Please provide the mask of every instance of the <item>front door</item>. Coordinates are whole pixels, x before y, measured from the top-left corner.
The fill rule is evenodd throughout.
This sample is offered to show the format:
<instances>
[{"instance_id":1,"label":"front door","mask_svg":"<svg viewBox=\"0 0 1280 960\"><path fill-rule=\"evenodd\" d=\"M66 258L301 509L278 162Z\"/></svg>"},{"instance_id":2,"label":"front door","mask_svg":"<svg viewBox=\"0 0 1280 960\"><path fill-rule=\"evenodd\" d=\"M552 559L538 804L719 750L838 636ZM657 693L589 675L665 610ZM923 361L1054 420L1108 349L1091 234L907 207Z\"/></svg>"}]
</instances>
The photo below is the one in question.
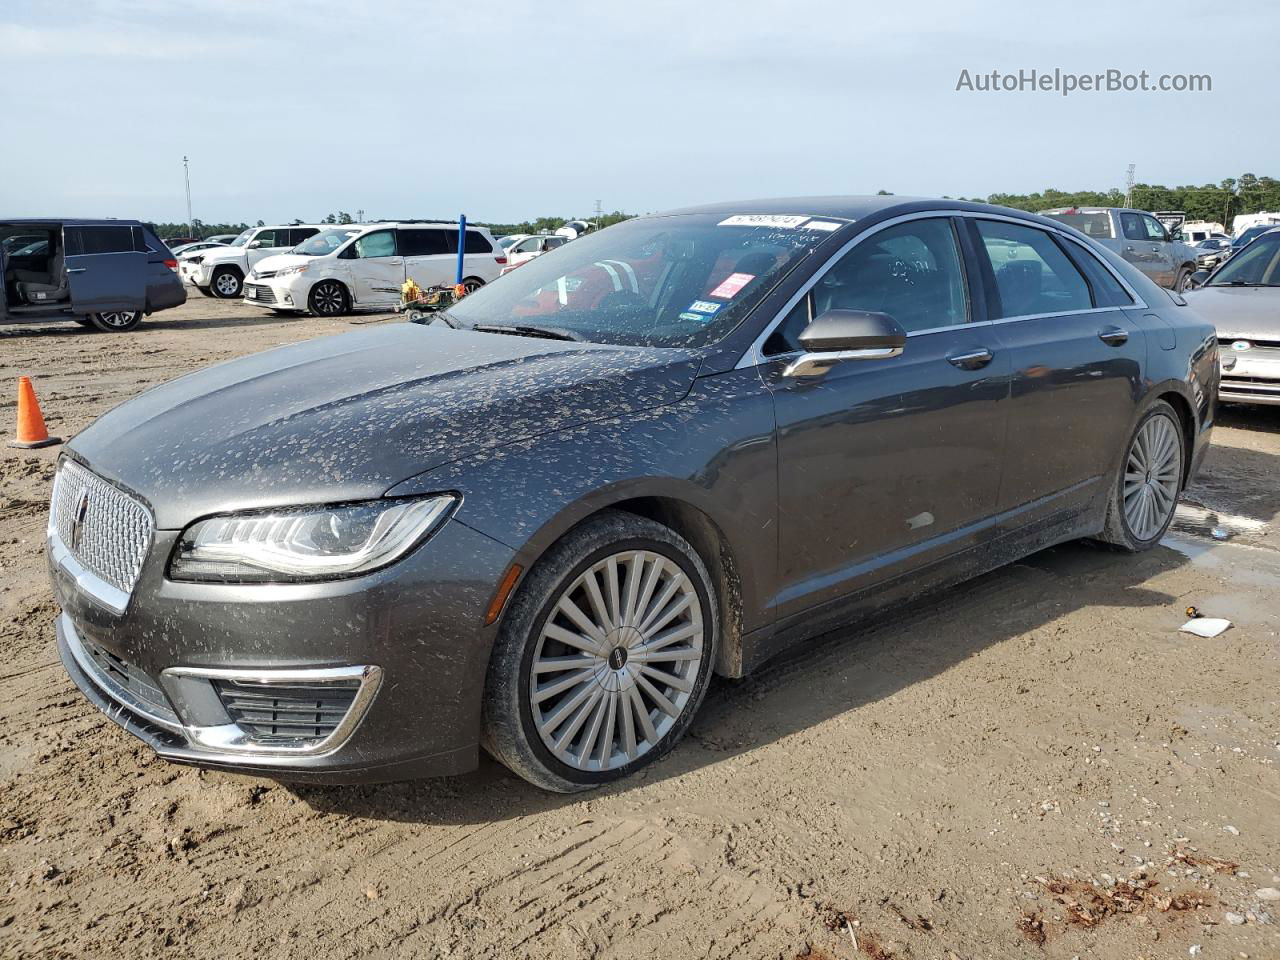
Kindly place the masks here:
<instances>
[{"instance_id":1,"label":"front door","mask_svg":"<svg viewBox=\"0 0 1280 960\"><path fill-rule=\"evenodd\" d=\"M1177 271L1180 264L1175 256L1174 243L1170 238L1164 226L1154 217L1143 214L1141 218L1145 231L1153 268L1152 278L1162 286L1172 289L1175 283Z\"/></svg>"},{"instance_id":2,"label":"front door","mask_svg":"<svg viewBox=\"0 0 1280 960\"><path fill-rule=\"evenodd\" d=\"M974 320L954 224L947 217L911 220L868 235L829 269L765 344L761 374L775 398L779 464L779 590L775 605L782 630L804 619L813 608L983 543L996 504L1004 445L1009 363L992 325ZM844 361L815 378L787 377L785 370L799 345L796 337L811 317L833 308L869 310L891 314L909 333L902 355L886 359Z\"/></svg>"},{"instance_id":3,"label":"front door","mask_svg":"<svg viewBox=\"0 0 1280 960\"><path fill-rule=\"evenodd\" d=\"M286 252L295 245L291 242L290 230L284 228L259 230L250 242L246 250L246 264L251 271L258 262L268 257Z\"/></svg>"},{"instance_id":4,"label":"front door","mask_svg":"<svg viewBox=\"0 0 1280 960\"><path fill-rule=\"evenodd\" d=\"M126 311L140 311L146 308L147 276L147 256L144 245L136 241L134 228L127 224L65 226L63 231L64 261L72 309L77 315Z\"/></svg>"},{"instance_id":5,"label":"front door","mask_svg":"<svg viewBox=\"0 0 1280 960\"><path fill-rule=\"evenodd\" d=\"M373 231L358 238L352 244L354 259L351 264L352 292L355 303L364 306L388 306L398 302L406 276L404 259L399 253L395 231L391 229Z\"/></svg>"},{"instance_id":6,"label":"front door","mask_svg":"<svg viewBox=\"0 0 1280 960\"><path fill-rule=\"evenodd\" d=\"M1143 332L1122 309L1135 302L1110 271L1083 246L1040 229L1000 220L971 220L977 247L987 254L995 289L989 305L1012 365L1011 397L1008 406L1008 454L1004 467L999 506L1009 532L1036 520L1083 508L1093 502L1109 476L1131 424L1147 349Z\"/></svg>"}]
</instances>

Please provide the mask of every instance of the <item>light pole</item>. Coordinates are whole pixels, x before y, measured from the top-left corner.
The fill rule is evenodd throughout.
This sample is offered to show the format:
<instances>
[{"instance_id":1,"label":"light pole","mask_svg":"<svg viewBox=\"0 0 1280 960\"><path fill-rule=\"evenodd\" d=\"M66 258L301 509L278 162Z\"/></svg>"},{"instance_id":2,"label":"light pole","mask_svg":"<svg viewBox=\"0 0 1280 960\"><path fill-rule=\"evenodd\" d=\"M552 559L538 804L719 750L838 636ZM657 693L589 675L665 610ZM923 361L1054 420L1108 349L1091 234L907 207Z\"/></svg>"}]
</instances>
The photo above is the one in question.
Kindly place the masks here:
<instances>
[{"instance_id":1,"label":"light pole","mask_svg":"<svg viewBox=\"0 0 1280 960\"><path fill-rule=\"evenodd\" d=\"M184 155L183 159L187 209L188 219L187 223L189 236L194 236L193 229L193 221L191 197L189 174L189 164L188 157Z\"/></svg>"}]
</instances>

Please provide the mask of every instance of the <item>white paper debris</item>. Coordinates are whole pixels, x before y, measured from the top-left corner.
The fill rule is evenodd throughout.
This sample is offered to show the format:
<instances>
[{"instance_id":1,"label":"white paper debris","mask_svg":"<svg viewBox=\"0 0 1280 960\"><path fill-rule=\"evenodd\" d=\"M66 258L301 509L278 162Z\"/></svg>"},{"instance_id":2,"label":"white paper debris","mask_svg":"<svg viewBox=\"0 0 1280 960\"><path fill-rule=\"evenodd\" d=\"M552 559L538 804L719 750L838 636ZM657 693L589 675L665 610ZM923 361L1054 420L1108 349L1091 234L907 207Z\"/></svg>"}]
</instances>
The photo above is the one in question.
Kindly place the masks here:
<instances>
[{"instance_id":1,"label":"white paper debris","mask_svg":"<svg viewBox=\"0 0 1280 960\"><path fill-rule=\"evenodd\" d=\"M1231 626L1231 621L1225 619L1200 617L1190 620L1179 629L1183 632L1187 632L1205 638L1212 638L1218 636Z\"/></svg>"}]
</instances>

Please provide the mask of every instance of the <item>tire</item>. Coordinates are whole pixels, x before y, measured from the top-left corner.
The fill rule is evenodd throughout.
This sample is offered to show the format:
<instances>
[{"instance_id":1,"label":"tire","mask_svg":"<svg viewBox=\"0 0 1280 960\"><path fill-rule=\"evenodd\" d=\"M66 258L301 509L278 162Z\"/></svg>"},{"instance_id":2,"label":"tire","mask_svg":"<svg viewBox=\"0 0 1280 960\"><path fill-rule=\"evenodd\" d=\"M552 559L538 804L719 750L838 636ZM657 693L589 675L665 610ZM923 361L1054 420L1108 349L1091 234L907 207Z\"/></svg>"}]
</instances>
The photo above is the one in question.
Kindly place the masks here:
<instances>
[{"instance_id":1,"label":"tire","mask_svg":"<svg viewBox=\"0 0 1280 960\"><path fill-rule=\"evenodd\" d=\"M197 290L205 297L211 297L213 296L211 287L207 286L196 286Z\"/></svg>"},{"instance_id":2,"label":"tire","mask_svg":"<svg viewBox=\"0 0 1280 960\"><path fill-rule=\"evenodd\" d=\"M565 793L588 790L626 777L664 756L685 733L705 695L715 659L719 633L717 597L705 564L687 541L661 523L611 509L589 519L554 545L526 576L503 619L490 660L483 701L482 743L491 755L521 777L546 790ZM590 623L621 623L604 633L607 645L598 645L564 612L566 600ZM657 637L665 641L642 662L640 650ZM618 584L616 603L607 578L612 571ZM534 676L540 679L542 698L535 698ZM557 637L576 637L573 647Z\"/></svg>"},{"instance_id":3,"label":"tire","mask_svg":"<svg viewBox=\"0 0 1280 960\"><path fill-rule=\"evenodd\" d=\"M1102 540L1126 552L1140 552L1153 548L1164 535L1173 519L1184 473L1186 445L1181 421L1172 407L1165 401L1159 401L1140 418L1128 441L1109 496ZM1153 512L1148 513L1137 505L1145 497ZM1150 469L1145 468L1144 461L1152 464Z\"/></svg>"},{"instance_id":4,"label":"tire","mask_svg":"<svg viewBox=\"0 0 1280 960\"><path fill-rule=\"evenodd\" d=\"M349 294L341 282L334 280L323 280L313 285L308 295L308 309L315 316L329 317L343 315L349 312L351 307Z\"/></svg>"},{"instance_id":5,"label":"tire","mask_svg":"<svg viewBox=\"0 0 1280 960\"><path fill-rule=\"evenodd\" d=\"M1176 277L1173 292L1180 294L1186 290L1188 281L1193 271L1184 267L1178 273Z\"/></svg>"},{"instance_id":6,"label":"tire","mask_svg":"<svg viewBox=\"0 0 1280 960\"><path fill-rule=\"evenodd\" d=\"M484 281L476 277L468 277L463 282L465 295L469 295L484 286Z\"/></svg>"},{"instance_id":7,"label":"tire","mask_svg":"<svg viewBox=\"0 0 1280 960\"><path fill-rule=\"evenodd\" d=\"M90 329L95 329L93 321L87 316L79 316L77 315L72 318L77 324Z\"/></svg>"},{"instance_id":8,"label":"tire","mask_svg":"<svg viewBox=\"0 0 1280 960\"><path fill-rule=\"evenodd\" d=\"M118 311L89 314L87 318L89 327L104 332L126 332L135 329L140 323L143 315L141 311Z\"/></svg>"},{"instance_id":9,"label":"tire","mask_svg":"<svg viewBox=\"0 0 1280 960\"><path fill-rule=\"evenodd\" d=\"M243 276L237 268L231 267L220 267L211 276L210 291L215 298L224 299L233 299L238 298L242 295L243 287Z\"/></svg>"}]
</instances>

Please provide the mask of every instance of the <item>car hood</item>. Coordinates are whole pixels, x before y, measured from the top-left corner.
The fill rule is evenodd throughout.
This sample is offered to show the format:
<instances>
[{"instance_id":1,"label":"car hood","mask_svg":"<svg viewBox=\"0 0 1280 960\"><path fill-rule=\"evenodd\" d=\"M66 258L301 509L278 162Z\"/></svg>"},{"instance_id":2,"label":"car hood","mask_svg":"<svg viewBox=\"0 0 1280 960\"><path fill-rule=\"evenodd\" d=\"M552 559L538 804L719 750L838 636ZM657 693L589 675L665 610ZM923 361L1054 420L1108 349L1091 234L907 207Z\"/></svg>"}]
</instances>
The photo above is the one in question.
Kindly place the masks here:
<instances>
[{"instance_id":1,"label":"car hood","mask_svg":"<svg viewBox=\"0 0 1280 960\"><path fill-rule=\"evenodd\" d=\"M258 276L262 276L269 272L276 272L297 265L316 262L317 258L302 255L288 254L281 254L266 257L258 261L252 269L251 273Z\"/></svg>"},{"instance_id":2,"label":"car hood","mask_svg":"<svg viewBox=\"0 0 1280 960\"><path fill-rule=\"evenodd\" d=\"M1280 287L1238 287L1209 285L1185 292L1184 296L1191 307L1216 327L1220 339L1251 339L1280 340Z\"/></svg>"},{"instance_id":3,"label":"car hood","mask_svg":"<svg viewBox=\"0 0 1280 960\"><path fill-rule=\"evenodd\" d=\"M586 344L404 324L395 324L338 336L317 339L234 360L153 388L109 411L70 443L69 450L100 474L148 498L160 529L176 529L199 517L229 510L376 498L401 481L454 460L540 434L677 401L688 393L700 363L697 352Z\"/></svg>"}]
</instances>

